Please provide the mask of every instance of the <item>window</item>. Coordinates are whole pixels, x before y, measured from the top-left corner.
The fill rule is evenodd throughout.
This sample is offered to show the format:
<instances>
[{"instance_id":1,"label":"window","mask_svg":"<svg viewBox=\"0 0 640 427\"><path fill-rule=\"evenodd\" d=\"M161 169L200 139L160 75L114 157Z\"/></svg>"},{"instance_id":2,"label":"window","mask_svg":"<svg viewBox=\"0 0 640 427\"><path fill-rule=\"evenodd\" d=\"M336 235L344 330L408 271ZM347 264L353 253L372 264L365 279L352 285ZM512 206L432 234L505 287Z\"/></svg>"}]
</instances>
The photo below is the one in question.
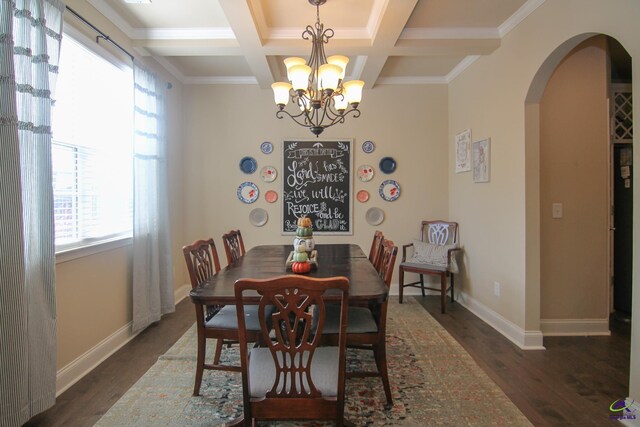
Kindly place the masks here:
<instances>
[{"instance_id":1,"label":"window","mask_svg":"<svg viewBox=\"0 0 640 427\"><path fill-rule=\"evenodd\" d=\"M57 251L77 248L116 238L132 236L132 175L133 90L131 69L117 66L91 51L65 34L61 47L60 72L57 79L55 95L56 100L52 115L53 139L52 145L55 239Z\"/></svg>"}]
</instances>

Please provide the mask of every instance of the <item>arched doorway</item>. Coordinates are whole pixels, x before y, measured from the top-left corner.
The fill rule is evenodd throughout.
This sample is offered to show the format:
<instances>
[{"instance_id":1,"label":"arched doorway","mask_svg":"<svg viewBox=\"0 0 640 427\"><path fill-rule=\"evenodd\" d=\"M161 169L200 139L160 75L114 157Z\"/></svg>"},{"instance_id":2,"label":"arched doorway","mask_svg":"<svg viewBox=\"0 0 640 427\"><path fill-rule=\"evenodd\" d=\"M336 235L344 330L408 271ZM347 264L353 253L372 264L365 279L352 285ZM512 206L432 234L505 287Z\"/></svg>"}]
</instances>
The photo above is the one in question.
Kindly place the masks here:
<instances>
[{"instance_id":1,"label":"arched doorway","mask_svg":"<svg viewBox=\"0 0 640 427\"><path fill-rule=\"evenodd\" d=\"M609 139L607 106L603 103L607 96L605 89L617 80L631 79L630 58L626 55L629 66L628 74L616 59L627 52L614 40L603 35L583 34L566 41L551 54L539 69L531 84L526 100L525 115L527 214L527 297L539 304L529 304L527 318L531 325L539 324L542 331L549 335L591 335L608 333L609 305L614 298L609 296L609 250L613 251L615 241L608 229L614 218L610 216L608 199L613 197L615 180L606 177L617 178L617 186L623 190L629 190L631 166L628 162L630 145L616 149ZM568 95L577 98L590 90L601 89L602 103L592 102L595 118L566 111L573 107L579 113L582 101L565 102ZM630 295L631 241L632 216L629 212L627 229L620 234L626 237L628 248L618 245L618 253L623 255L627 250L628 291ZM593 60L594 53L599 56L600 75L595 77L588 61ZM611 59L611 69L604 70L603 54ZM572 66L577 69L572 76L562 76ZM589 84L589 78L603 78L598 84ZM556 101L550 101L554 95L548 93L555 90ZM610 164L609 154L618 161ZM560 106L555 112L549 105ZM628 294L618 300L630 299ZM611 248L607 247L611 235Z\"/></svg>"}]
</instances>

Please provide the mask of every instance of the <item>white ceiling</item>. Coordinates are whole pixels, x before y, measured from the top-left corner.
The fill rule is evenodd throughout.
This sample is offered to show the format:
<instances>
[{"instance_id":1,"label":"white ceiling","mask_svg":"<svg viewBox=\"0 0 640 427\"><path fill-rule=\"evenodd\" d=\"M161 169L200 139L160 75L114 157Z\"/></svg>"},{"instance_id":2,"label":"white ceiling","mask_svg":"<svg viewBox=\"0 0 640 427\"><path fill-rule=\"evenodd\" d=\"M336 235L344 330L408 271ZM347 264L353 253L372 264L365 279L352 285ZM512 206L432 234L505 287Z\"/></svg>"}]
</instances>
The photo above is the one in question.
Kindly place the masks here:
<instances>
[{"instance_id":1,"label":"white ceiling","mask_svg":"<svg viewBox=\"0 0 640 427\"><path fill-rule=\"evenodd\" d=\"M256 83L266 89L275 81L284 80L282 60L288 56L308 57L312 45L301 38L303 30L316 22L316 8L304 0L155 0L150 4L129 4L121 0L87 0L133 40L136 55L153 56L179 80L185 84L206 83ZM327 55L342 54L350 58L347 79L363 79L369 87L380 84L448 83L479 56L489 54L499 47L501 38L546 0L327 0L326 4L320 7L320 21L335 31L335 35L325 47Z\"/></svg>"}]
</instances>

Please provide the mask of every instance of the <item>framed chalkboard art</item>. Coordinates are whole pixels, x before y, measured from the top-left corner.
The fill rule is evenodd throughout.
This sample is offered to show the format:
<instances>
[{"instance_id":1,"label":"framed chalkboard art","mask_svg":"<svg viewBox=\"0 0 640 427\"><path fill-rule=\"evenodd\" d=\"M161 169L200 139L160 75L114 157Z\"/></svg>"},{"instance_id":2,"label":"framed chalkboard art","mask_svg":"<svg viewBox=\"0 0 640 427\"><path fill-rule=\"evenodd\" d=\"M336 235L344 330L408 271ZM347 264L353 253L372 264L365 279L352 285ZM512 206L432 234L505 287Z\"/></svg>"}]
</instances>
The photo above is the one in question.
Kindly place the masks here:
<instances>
[{"instance_id":1,"label":"framed chalkboard art","mask_svg":"<svg viewBox=\"0 0 640 427\"><path fill-rule=\"evenodd\" d=\"M281 234L294 234L297 227L297 219L303 216L311 218L314 235L353 235L353 202L352 198L353 178L353 158L352 153L353 141L349 139L321 140L284 139L283 144L282 191L283 209Z\"/></svg>"}]
</instances>

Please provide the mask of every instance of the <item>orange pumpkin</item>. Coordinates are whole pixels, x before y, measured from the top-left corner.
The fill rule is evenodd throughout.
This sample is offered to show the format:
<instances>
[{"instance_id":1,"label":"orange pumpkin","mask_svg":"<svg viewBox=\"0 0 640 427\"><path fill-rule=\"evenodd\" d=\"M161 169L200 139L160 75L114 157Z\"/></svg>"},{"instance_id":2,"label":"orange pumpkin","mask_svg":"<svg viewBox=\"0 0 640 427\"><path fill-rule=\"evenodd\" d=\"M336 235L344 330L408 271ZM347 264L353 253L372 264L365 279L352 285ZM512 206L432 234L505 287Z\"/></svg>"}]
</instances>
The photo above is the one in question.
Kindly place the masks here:
<instances>
[{"instance_id":1,"label":"orange pumpkin","mask_svg":"<svg viewBox=\"0 0 640 427\"><path fill-rule=\"evenodd\" d=\"M293 273L302 274L310 272L311 268L311 264L308 262L294 262L292 265L292 271Z\"/></svg>"},{"instance_id":2,"label":"orange pumpkin","mask_svg":"<svg viewBox=\"0 0 640 427\"><path fill-rule=\"evenodd\" d=\"M312 226L312 222L310 218L306 217L302 217L298 219L297 224L300 227L310 228Z\"/></svg>"}]
</instances>

